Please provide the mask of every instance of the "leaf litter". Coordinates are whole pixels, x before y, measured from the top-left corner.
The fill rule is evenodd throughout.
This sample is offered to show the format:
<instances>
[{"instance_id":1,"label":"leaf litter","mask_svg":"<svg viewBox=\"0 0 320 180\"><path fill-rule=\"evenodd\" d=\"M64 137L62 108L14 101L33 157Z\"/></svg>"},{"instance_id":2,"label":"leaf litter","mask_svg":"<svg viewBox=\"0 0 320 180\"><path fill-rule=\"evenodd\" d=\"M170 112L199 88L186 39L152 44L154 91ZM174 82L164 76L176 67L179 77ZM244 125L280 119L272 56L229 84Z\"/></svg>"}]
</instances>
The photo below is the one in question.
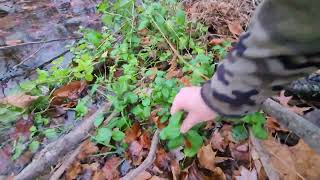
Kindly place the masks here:
<instances>
[{"instance_id":1,"label":"leaf litter","mask_svg":"<svg viewBox=\"0 0 320 180\"><path fill-rule=\"evenodd\" d=\"M213 131L209 128L207 137L203 137L205 142L194 158L185 158L180 149L168 151L162 143L158 145L155 160L151 167L139 174L136 179L193 179L257 179L265 176L258 156L252 151L250 141L237 141L232 136L231 125L225 124L222 127ZM131 127L126 129L124 139L128 146L124 153L119 144L115 142L115 147L105 147L87 140L82 144L82 148L76 159L64 174L65 179L77 179L81 177L87 177L95 180L102 179L118 179L122 176L121 169L127 172L131 169L140 165L146 157L151 145L151 136L148 126L135 122ZM224 0L226 1L194 2L185 4L186 13L190 19L196 19L205 23L211 27L211 33L217 34L209 41L208 45L220 45L228 38L235 39L242 33L245 28L253 8L249 5L250 1ZM262 143L272 156L271 163L284 179L294 179L298 177L303 177L307 179L316 179L320 177L318 164L320 157L301 140L297 145L290 147L280 144L275 138L270 138ZM86 81L73 81L53 91L51 105L66 108L75 107L88 86ZM182 71L176 62L177 57L173 57L169 64L167 79L175 77L186 86L191 86L191 78L183 76ZM29 106L31 102L39 97L21 94L0 101L5 104L10 104L22 108ZM7 161L11 161L10 156L13 147L6 146L0 149L0 169L6 168ZM270 137L273 132L283 130L274 118L269 117L266 122ZM30 124L20 124L19 120L16 126L16 132L21 136L29 136ZM161 122L156 110L150 116L151 121L159 128L167 126ZM152 40L147 36L147 32L144 28L140 33L142 40L142 45L149 46ZM31 154L27 151L16 161L25 165L31 158ZM148 76L147 81L156 79L158 69L164 68L160 66L153 67L154 72ZM288 102L290 98L280 96L280 102L289 108ZM193 145L188 139L184 139L184 145L189 148ZM116 69L115 77L122 76L123 70ZM289 107L295 112L302 113L301 109ZM102 55L106 59L110 51L105 51ZM254 165L249 163L254 161Z\"/></svg>"}]
</instances>

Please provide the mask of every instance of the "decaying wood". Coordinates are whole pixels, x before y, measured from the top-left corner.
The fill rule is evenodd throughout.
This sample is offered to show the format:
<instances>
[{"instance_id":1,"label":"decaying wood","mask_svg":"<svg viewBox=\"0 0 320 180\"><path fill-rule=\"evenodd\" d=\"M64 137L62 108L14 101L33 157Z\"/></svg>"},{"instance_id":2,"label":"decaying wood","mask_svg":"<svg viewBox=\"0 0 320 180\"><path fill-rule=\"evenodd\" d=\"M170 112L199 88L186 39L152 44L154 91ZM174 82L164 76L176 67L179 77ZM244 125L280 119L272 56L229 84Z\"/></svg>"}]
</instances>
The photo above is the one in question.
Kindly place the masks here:
<instances>
[{"instance_id":1,"label":"decaying wood","mask_svg":"<svg viewBox=\"0 0 320 180\"><path fill-rule=\"evenodd\" d=\"M262 107L265 113L277 119L279 123L283 126L287 128L296 134L301 138L312 148L318 153L320 154L320 129L312 123L308 121L302 117L282 106L276 102L270 99L267 99L264 103Z\"/></svg>"},{"instance_id":2,"label":"decaying wood","mask_svg":"<svg viewBox=\"0 0 320 180\"><path fill-rule=\"evenodd\" d=\"M28 180L34 179L51 166L57 163L60 157L62 157L70 151L76 148L87 136L90 130L93 126L93 123L97 117L102 113L109 111L111 104L109 103L105 103L93 114L82 122L79 126L75 127L71 132L62 137L56 141L49 144L35 156L30 164L26 167L18 174L13 178L16 180Z\"/></svg>"},{"instance_id":3,"label":"decaying wood","mask_svg":"<svg viewBox=\"0 0 320 180\"><path fill-rule=\"evenodd\" d=\"M144 171L149 167L151 166L155 159L156 152L159 140L159 135L160 131L158 129L154 134L152 139L151 146L150 150L147 157L143 162L141 165L140 165L135 169L131 171L126 175L122 178L120 179L123 180L131 180L135 178L138 175Z\"/></svg>"}]
</instances>

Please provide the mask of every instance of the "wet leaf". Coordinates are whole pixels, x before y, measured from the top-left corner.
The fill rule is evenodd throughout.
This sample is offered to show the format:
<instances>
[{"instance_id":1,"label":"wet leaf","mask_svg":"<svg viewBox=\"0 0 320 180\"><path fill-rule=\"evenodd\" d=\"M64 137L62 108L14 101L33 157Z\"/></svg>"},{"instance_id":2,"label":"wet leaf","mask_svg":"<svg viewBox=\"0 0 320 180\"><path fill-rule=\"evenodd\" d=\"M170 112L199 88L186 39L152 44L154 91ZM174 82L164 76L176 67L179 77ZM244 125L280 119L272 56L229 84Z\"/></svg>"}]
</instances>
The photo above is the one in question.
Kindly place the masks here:
<instances>
[{"instance_id":1,"label":"wet leaf","mask_svg":"<svg viewBox=\"0 0 320 180\"><path fill-rule=\"evenodd\" d=\"M130 156L132 160L133 165L140 165L142 161L142 156L143 148L141 144L137 141L134 141L129 144L129 146L128 151Z\"/></svg>"},{"instance_id":2,"label":"wet leaf","mask_svg":"<svg viewBox=\"0 0 320 180\"><path fill-rule=\"evenodd\" d=\"M232 34L236 35L240 35L243 31L243 30L239 21L235 21L233 22L229 22L228 25L229 30Z\"/></svg>"},{"instance_id":3,"label":"wet leaf","mask_svg":"<svg viewBox=\"0 0 320 180\"><path fill-rule=\"evenodd\" d=\"M14 95L8 96L4 98L0 99L0 104L3 104L15 106L23 109L28 107L32 102L38 98L38 96L32 96L24 94L16 94L18 95Z\"/></svg>"},{"instance_id":4,"label":"wet leaf","mask_svg":"<svg viewBox=\"0 0 320 180\"><path fill-rule=\"evenodd\" d=\"M197 154L198 159L201 166L209 170L214 171L216 167L215 166L215 160L216 152L213 151L211 145L209 144L207 145L202 147Z\"/></svg>"},{"instance_id":5,"label":"wet leaf","mask_svg":"<svg viewBox=\"0 0 320 180\"><path fill-rule=\"evenodd\" d=\"M66 85L59 88L52 93L53 97L58 98L67 98L71 100L73 100L78 99L82 91L86 88L87 84L85 81L72 81Z\"/></svg>"},{"instance_id":6,"label":"wet leaf","mask_svg":"<svg viewBox=\"0 0 320 180\"><path fill-rule=\"evenodd\" d=\"M117 168L118 168L118 167L120 163L120 158L116 157L112 157L108 159L105 163L102 169L102 170L104 174L105 179L110 180L119 179L120 177L120 173Z\"/></svg>"},{"instance_id":7,"label":"wet leaf","mask_svg":"<svg viewBox=\"0 0 320 180\"><path fill-rule=\"evenodd\" d=\"M165 171L169 171L170 169L170 158L167 153L163 148L159 148L156 153L156 158L155 162L156 166Z\"/></svg>"}]
</instances>

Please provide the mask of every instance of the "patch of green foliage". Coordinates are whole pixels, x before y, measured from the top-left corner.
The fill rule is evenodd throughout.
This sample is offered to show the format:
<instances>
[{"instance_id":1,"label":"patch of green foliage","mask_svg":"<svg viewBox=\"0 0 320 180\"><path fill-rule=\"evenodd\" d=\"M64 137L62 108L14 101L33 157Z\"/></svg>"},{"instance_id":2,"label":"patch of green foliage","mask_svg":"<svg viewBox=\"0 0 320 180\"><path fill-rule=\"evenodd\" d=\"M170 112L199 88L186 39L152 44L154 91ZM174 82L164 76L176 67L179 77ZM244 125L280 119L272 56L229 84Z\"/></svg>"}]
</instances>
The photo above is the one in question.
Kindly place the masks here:
<instances>
[{"instance_id":1,"label":"patch of green foliage","mask_svg":"<svg viewBox=\"0 0 320 180\"><path fill-rule=\"evenodd\" d=\"M80 118L88 112L87 106L88 98L94 96L100 86L105 88L105 92L101 92L112 105L114 110L119 112L119 116L112 119L107 125L103 124L104 116L98 116L94 123L97 133L91 137L93 141L107 146L118 141L125 149L126 145L123 141L125 136L124 132L134 121L138 121L142 124L149 120L151 112L156 109L161 123L168 121L168 125L161 131L160 138L165 141L169 150L184 146L184 156L191 157L195 155L203 143L203 134L198 125L185 134L181 134L179 130L183 116L183 111L171 116L169 110L175 96L183 86L177 77L167 78L170 61L176 61L177 68L181 69L184 77L189 80L192 85L199 85L206 81L206 77L211 77L214 72L214 57L223 58L227 53L226 49L230 46L230 42L226 42L221 45L210 47L203 39L206 35L208 28L200 23L187 20L185 13L175 0L165 1L166 0L155 1L149 0L138 2L134 0L115 0L112 4L109 0L105 0L97 6L98 12L102 15L101 19L104 24L101 32L89 29L82 29L83 37L75 46L71 47L71 52L75 55L72 64L67 67L62 67L63 58L57 59L48 70L37 70L38 78L21 84L21 89L31 94L37 95L42 97L37 107L33 106L32 110L36 113L35 120L35 126L32 127L29 147L31 151L37 150L41 144L32 137L39 134L43 135L49 139L57 137L57 130L52 128L44 128L50 121L44 113L49 103L48 92L72 80L85 80L93 83L89 96L79 100L77 105L74 109ZM246 125L252 126L252 131L257 137L265 138L264 121L260 115L256 114L242 118L242 124L234 127L233 132L235 139L244 139L248 137ZM94 73L95 66L106 63L107 67L103 73ZM0 116L8 111L0 111ZM190 145L183 146L186 140ZM19 154L18 150L15 154Z\"/></svg>"}]
</instances>

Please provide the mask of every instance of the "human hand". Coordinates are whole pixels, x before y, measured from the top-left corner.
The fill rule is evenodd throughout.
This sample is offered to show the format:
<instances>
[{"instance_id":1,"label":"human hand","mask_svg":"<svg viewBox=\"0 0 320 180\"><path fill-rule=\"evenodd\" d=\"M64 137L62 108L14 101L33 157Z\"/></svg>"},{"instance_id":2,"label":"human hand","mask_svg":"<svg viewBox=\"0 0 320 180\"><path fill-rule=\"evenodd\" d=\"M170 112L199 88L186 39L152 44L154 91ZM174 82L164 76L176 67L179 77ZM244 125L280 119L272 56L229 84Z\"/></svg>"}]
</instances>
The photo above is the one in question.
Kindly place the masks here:
<instances>
[{"instance_id":1,"label":"human hand","mask_svg":"<svg viewBox=\"0 0 320 180\"><path fill-rule=\"evenodd\" d=\"M190 129L195 125L201 122L212 120L217 116L216 113L209 108L204 101L201 96L201 87L194 86L192 87L188 87L182 88L176 96L173 102L171 109L171 114L175 114L178 110L183 110L188 113L187 117L184 120L180 129L181 132L184 133L188 131Z\"/></svg>"}]
</instances>

